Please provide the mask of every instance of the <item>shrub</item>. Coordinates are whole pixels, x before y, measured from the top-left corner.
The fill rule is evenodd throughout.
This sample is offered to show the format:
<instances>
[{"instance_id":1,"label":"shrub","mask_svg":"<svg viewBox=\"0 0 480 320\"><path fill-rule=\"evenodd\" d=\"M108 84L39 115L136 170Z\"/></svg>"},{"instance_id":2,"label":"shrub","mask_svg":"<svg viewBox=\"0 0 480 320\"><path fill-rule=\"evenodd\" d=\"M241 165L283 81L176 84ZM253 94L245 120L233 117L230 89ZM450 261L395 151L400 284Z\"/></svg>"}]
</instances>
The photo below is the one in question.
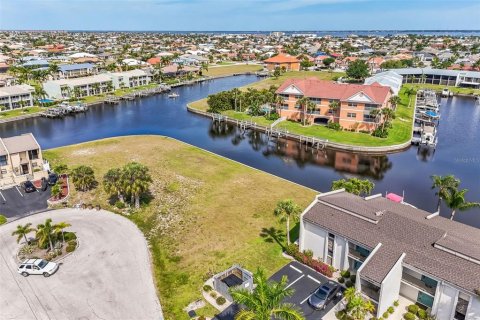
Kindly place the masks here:
<instances>
[{"instance_id":1,"label":"shrub","mask_svg":"<svg viewBox=\"0 0 480 320\"><path fill-rule=\"evenodd\" d=\"M266 114L265 117L268 120L274 121L279 119L280 117L281 116L277 113L271 113L270 115Z\"/></svg>"},{"instance_id":2,"label":"shrub","mask_svg":"<svg viewBox=\"0 0 480 320\"><path fill-rule=\"evenodd\" d=\"M333 276L334 268L322 262L308 257L305 253L299 252L294 253L294 258L298 261L309 266L318 272L326 276L331 278Z\"/></svg>"},{"instance_id":3,"label":"shrub","mask_svg":"<svg viewBox=\"0 0 480 320\"><path fill-rule=\"evenodd\" d=\"M286 254L290 255L290 256L294 257L295 255L298 251L299 250L297 245L293 243L290 243L285 249Z\"/></svg>"},{"instance_id":4,"label":"shrub","mask_svg":"<svg viewBox=\"0 0 480 320\"><path fill-rule=\"evenodd\" d=\"M419 307L416 305L409 305L408 307L408 311L413 314L415 314L413 315L417 314Z\"/></svg>"},{"instance_id":5,"label":"shrub","mask_svg":"<svg viewBox=\"0 0 480 320\"><path fill-rule=\"evenodd\" d=\"M205 292L209 292L212 291L213 288L209 285L205 285L204 284L203 289Z\"/></svg>"},{"instance_id":6,"label":"shrub","mask_svg":"<svg viewBox=\"0 0 480 320\"><path fill-rule=\"evenodd\" d=\"M414 316L416 315L410 312L406 312L408 313L404 314L404 319L407 320L415 320L416 317Z\"/></svg>"},{"instance_id":7,"label":"shrub","mask_svg":"<svg viewBox=\"0 0 480 320\"><path fill-rule=\"evenodd\" d=\"M340 271L342 272L340 273L343 278L350 278L350 274L351 275L349 271L350 270L342 270L344 271Z\"/></svg>"},{"instance_id":8,"label":"shrub","mask_svg":"<svg viewBox=\"0 0 480 320\"><path fill-rule=\"evenodd\" d=\"M384 319L387 319L389 316L390 315L388 311L387 311L383 313L382 316Z\"/></svg>"},{"instance_id":9,"label":"shrub","mask_svg":"<svg viewBox=\"0 0 480 320\"><path fill-rule=\"evenodd\" d=\"M387 309L388 313L393 314L395 310L394 309L392 306Z\"/></svg>"},{"instance_id":10,"label":"shrub","mask_svg":"<svg viewBox=\"0 0 480 320\"><path fill-rule=\"evenodd\" d=\"M68 241L68 246L75 246L76 248L77 244L77 241L75 240L72 240Z\"/></svg>"},{"instance_id":11,"label":"shrub","mask_svg":"<svg viewBox=\"0 0 480 320\"><path fill-rule=\"evenodd\" d=\"M115 204L114 204L117 209L124 209L126 207L125 203L120 201L116 201Z\"/></svg>"},{"instance_id":12,"label":"shrub","mask_svg":"<svg viewBox=\"0 0 480 320\"><path fill-rule=\"evenodd\" d=\"M210 295L212 298L216 298L217 296L216 292L212 291L211 293L210 291Z\"/></svg>"},{"instance_id":13,"label":"shrub","mask_svg":"<svg viewBox=\"0 0 480 320\"><path fill-rule=\"evenodd\" d=\"M223 297L221 296L216 299L216 302L218 305L222 305L226 303L226 299Z\"/></svg>"},{"instance_id":14,"label":"shrub","mask_svg":"<svg viewBox=\"0 0 480 320\"><path fill-rule=\"evenodd\" d=\"M419 309L417 312L417 314L418 318L422 319L426 319L427 317L427 312L424 310L420 308Z\"/></svg>"},{"instance_id":15,"label":"shrub","mask_svg":"<svg viewBox=\"0 0 480 320\"><path fill-rule=\"evenodd\" d=\"M375 317L371 317L370 320L379 320Z\"/></svg>"},{"instance_id":16,"label":"shrub","mask_svg":"<svg viewBox=\"0 0 480 320\"><path fill-rule=\"evenodd\" d=\"M312 259L313 257L313 251L311 250L306 250L305 249L304 254L308 259Z\"/></svg>"},{"instance_id":17,"label":"shrub","mask_svg":"<svg viewBox=\"0 0 480 320\"><path fill-rule=\"evenodd\" d=\"M354 284L356 281L356 275L351 275L350 278L350 279Z\"/></svg>"},{"instance_id":18,"label":"shrub","mask_svg":"<svg viewBox=\"0 0 480 320\"><path fill-rule=\"evenodd\" d=\"M198 317L197 320L206 320L206 317L202 315Z\"/></svg>"},{"instance_id":19,"label":"shrub","mask_svg":"<svg viewBox=\"0 0 480 320\"><path fill-rule=\"evenodd\" d=\"M64 238L66 242L70 242L72 240L76 240L77 238L76 234L72 232L65 232L64 237Z\"/></svg>"},{"instance_id":20,"label":"shrub","mask_svg":"<svg viewBox=\"0 0 480 320\"><path fill-rule=\"evenodd\" d=\"M342 277L339 277L338 280L339 283L344 283L345 281L346 280Z\"/></svg>"},{"instance_id":21,"label":"shrub","mask_svg":"<svg viewBox=\"0 0 480 320\"><path fill-rule=\"evenodd\" d=\"M372 136L378 137L381 138L387 138L388 136L388 130L382 130L382 128L378 128L376 129L372 132Z\"/></svg>"},{"instance_id":22,"label":"shrub","mask_svg":"<svg viewBox=\"0 0 480 320\"><path fill-rule=\"evenodd\" d=\"M340 124L335 122L329 121L326 126L327 128L338 131L341 130L341 126Z\"/></svg>"},{"instance_id":23,"label":"shrub","mask_svg":"<svg viewBox=\"0 0 480 320\"><path fill-rule=\"evenodd\" d=\"M347 280L345 284L347 288L353 287L354 285L354 283L352 281L348 280Z\"/></svg>"},{"instance_id":24,"label":"shrub","mask_svg":"<svg viewBox=\"0 0 480 320\"><path fill-rule=\"evenodd\" d=\"M2 225L6 223L7 221L6 217L2 215L0 215L0 225Z\"/></svg>"},{"instance_id":25,"label":"shrub","mask_svg":"<svg viewBox=\"0 0 480 320\"><path fill-rule=\"evenodd\" d=\"M69 244L66 248L66 252L69 253L75 251L76 247L77 246L71 245Z\"/></svg>"},{"instance_id":26,"label":"shrub","mask_svg":"<svg viewBox=\"0 0 480 320\"><path fill-rule=\"evenodd\" d=\"M397 300L395 301L394 302L394 306L397 307L399 306L399 301Z\"/></svg>"}]
</instances>

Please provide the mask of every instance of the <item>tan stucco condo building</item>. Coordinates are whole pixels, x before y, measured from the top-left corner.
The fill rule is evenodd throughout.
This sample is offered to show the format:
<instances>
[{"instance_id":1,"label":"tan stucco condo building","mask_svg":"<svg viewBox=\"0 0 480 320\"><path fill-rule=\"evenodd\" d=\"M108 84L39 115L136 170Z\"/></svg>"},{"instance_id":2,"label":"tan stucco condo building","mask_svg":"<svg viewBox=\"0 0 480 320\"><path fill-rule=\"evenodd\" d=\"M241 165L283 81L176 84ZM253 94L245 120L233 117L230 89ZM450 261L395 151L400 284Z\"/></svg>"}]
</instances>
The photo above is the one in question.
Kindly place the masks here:
<instances>
[{"instance_id":1,"label":"tan stucco condo building","mask_svg":"<svg viewBox=\"0 0 480 320\"><path fill-rule=\"evenodd\" d=\"M345 84L311 78L306 79L290 79L285 81L278 89L276 93L282 97L283 101L278 111L281 117L285 117L290 120L302 121L304 116L308 124L327 124L329 121L341 124L341 128L358 131L371 131L375 129L381 119L376 118L370 115L371 110L390 107L389 100L392 94L390 87L374 83L370 85ZM305 110L296 102L303 97L308 97L315 105L314 110ZM339 103L339 108L333 111L330 104L334 101Z\"/></svg>"},{"instance_id":2,"label":"tan stucco condo building","mask_svg":"<svg viewBox=\"0 0 480 320\"><path fill-rule=\"evenodd\" d=\"M37 180L43 177L47 177L48 173L44 165L41 148L37 141L31 133L7 138L0 138L0 187L18 184L27 180Z\"/></svg>"}]
</instances>

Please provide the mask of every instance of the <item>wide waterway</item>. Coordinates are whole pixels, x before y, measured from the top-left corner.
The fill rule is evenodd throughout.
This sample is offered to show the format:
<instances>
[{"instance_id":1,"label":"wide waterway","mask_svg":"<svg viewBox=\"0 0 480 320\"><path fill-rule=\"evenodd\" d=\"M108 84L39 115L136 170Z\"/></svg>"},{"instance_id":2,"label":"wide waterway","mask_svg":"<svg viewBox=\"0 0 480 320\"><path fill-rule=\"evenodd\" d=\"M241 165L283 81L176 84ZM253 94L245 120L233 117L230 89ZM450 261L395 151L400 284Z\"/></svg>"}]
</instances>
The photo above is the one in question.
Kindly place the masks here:
<instances>
[{"instance_id":1,"label":"wide waterway","mask_svg":"<svg viewBox=\"0 0 480 320\"><path fill-rule=\"evenodd\" d=\"M320 191L328 191L333 180L345 177L368 177L376 183L375 192L405 194L406 201L420 208L433 212L436 208L436 198L431 186L431 175L455 174L462 182L461 187L470 190L467 198L471 201L480 201L480 106L475 104L473 99L457 97L442 100L442 118L439 129L439 143L435 152L426 152L413 147L403 152L382 156L371 156L330 150L326 151L310 150L291 141L268 139L261 133L247 132L244 136L235 126L213 125L211 119L187 112L186 104L216 92L244 85L259 80L254 76L237 76L174 89L181 97L171 100L164 94L121 103L117 105L103 105L92 107L84 114L79 114L61 119L34 118L0 125L0 137L6 137L32 131L44 149L115 136L147 134L155 134L169 136L262 170ZM456 213L457 220L480 228L480 209ZM442 215L449 216L449 208L442 208Z\"/></svg>"}]
</instances>

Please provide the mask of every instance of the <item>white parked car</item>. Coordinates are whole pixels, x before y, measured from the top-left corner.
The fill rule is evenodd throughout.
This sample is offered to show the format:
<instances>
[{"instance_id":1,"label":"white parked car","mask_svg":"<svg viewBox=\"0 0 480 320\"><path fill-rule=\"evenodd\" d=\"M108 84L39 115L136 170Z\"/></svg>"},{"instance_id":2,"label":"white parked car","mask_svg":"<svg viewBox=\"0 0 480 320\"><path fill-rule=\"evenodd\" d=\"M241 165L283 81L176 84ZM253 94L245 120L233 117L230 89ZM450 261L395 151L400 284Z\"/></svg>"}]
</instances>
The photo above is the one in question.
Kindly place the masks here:
<instances>
[{"instance_id":1,"label":"white parked car","mask_svg":"<svg viewBox=\"0 0 480 320\"><path fill-rule=\"evenodd\" d=\"M27 259L18 268L17 272L26 277L30 275L43 275L44 277L48 277L53 274L57 271L59 267L57 263L52 262L42 259Z\"/></svg>"}]
</instances>

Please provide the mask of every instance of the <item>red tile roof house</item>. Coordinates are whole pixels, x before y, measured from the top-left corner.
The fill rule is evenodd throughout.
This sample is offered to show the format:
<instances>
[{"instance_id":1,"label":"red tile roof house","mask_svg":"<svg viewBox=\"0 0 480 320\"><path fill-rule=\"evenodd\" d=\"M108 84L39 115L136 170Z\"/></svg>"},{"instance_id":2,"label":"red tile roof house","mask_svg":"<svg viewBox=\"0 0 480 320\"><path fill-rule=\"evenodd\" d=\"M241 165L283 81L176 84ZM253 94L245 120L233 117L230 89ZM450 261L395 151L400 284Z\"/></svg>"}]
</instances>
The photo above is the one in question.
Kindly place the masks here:
<instances>
[{"instance_id":1,"label":"red tile roof house","mask_svg":"<svg viewBox=\"0 0 480 320\"><path fill-rule=\"evenodd\" d=\"M265 60L264 61L269 71L273 71L278 67L283 68L283 67L288 71L299 71L300 69L300 61L295 57L287 54L281 53L277 55L272 57Z\"/></svg>"},{"instance_id":2,"label":"red tile roof house","mask_svg":"<svg viewBox=\"0 0 480 320\"><path fill-rule=\"evenodd\" d=\"M347 84L341 84L334 82L311 78L307 79L291 79L287 80L277 89L276 93L285 99L278 111L281 117L285 117L291 120L302 121L304 112L301 107L297 106L297 100L305 96L316 104L315 110L306 111L306 119L308 124L325 124L329 121L338 123L345 129L357 131L371 131L375 129L378 124L374 118L369 115L371 110L390 107L389 100L392 94L390 88L376 83L369 85ZM340 104L340 108L334 112L329 106L332 101L338 101Z\"/></svg>"}]
</instances>

